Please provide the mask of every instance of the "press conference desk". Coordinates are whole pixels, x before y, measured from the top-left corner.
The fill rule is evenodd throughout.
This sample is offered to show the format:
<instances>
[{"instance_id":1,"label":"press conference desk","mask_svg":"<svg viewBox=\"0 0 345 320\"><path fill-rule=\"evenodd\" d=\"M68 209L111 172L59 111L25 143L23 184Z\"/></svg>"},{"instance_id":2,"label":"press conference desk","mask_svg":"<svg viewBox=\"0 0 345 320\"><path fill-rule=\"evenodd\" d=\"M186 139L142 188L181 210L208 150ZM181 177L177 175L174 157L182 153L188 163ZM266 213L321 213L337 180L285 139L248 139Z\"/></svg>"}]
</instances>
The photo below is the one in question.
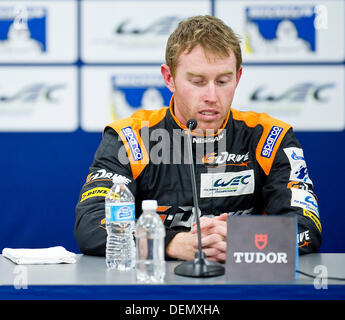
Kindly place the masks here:
<instances>
[{"instance_id":1,"label":"press conference desk","mask_svg":"<svg viewBox=\"0 0 345 320\"><path fill-rule=\"evenodd\" d=\"M327 279L327 289L316 289L314 285L314 279L300 274L296 280L285 283L236 283L227 281L225 276L209 278L191 278L175 275L173 271L178 262L167 262L167 272L164 284L141 284L136 281L135 272L129 272L107 271L105 264L105 259L101 257L78 255L76 264L38 265L19 266L0 255L0 300L15 299L109 299L134 300L198 300L267 299L345 299L345 281ZM317 276L314 267L320 265L327 267L328 276L345 278L345 254L331 254L331 253L305 255L299 258L299 270ZM27 288L16 289L15 284L24 287L26 282Z\"/></svg>"}]
</instances>

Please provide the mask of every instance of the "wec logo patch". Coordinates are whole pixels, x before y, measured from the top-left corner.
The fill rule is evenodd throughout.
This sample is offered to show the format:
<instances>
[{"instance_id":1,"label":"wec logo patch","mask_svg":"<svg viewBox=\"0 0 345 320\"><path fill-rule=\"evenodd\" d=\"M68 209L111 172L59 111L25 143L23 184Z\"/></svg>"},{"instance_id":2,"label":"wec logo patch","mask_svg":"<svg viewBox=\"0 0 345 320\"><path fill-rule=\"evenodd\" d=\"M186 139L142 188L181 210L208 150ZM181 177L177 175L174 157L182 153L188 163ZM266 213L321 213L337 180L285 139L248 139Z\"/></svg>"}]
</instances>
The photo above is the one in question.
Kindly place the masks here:
<instances>
[{"instance_id":1,"label":"wec logo patch","mask_svg":"<svg viewBox=\"0 0 345 320\"><path fill-rule=\"evenodd\" d=\"M275 145L280 135L283 130L283 128L277 126L273 126L270 131L263 146L261 153L261 156L268 158L270 158Z\"/></svg>"},{"instance_id":2,"label":"wec logo patch","mask_svg":"<svg viewBox=\"0 0 345 320\"><path fill-rule=\"evenodd\" d=\"M255 184L254 170L253 169L241 171L236 172L214 173L201 173L200 196L201 198L216 197L222 197L235 196L247 194L250 194L254 192Z\"/></svg>"}]
</instances>

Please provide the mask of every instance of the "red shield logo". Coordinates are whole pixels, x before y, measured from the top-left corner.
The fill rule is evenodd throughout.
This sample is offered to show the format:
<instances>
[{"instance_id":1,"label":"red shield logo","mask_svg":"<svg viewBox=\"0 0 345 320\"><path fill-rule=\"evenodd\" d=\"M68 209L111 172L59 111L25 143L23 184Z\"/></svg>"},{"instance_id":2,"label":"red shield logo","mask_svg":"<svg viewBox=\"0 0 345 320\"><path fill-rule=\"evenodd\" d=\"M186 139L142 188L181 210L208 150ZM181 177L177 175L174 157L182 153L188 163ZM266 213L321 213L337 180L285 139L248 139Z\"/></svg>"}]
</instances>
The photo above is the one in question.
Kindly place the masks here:
<instances>
[{"instance_id":1,"label":"red shield logo","mask_svg":"<svg viewBox=\"0 0 345 320\"><path fill-rule=\"evenodd\" d=\"M263 250L266 247L268 238L267 234L255 234L255 245L259 250Z\"/></svg>"}]
</instances>

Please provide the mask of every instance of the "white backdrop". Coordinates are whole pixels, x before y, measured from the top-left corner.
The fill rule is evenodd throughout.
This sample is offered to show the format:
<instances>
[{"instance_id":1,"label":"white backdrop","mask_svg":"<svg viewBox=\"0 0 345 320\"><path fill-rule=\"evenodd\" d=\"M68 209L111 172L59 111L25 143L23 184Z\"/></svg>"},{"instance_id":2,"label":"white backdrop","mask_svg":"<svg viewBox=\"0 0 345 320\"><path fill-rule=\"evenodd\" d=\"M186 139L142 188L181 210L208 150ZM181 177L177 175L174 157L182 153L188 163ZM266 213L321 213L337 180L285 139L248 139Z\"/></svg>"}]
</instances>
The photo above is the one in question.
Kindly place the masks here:
<instances>
[{"instance_id":1,"label":"white backdrop","mask_svg":"<svg viewBox=\"0 0 345 320\"><path fill-rule=\"evenodd\" d=\"M139 108L158 108L168 104L170 95L160 77L160 64L164 62L164 50L168 36L181 20L189 16L201 14L214 14L230 25L239 36L242 42L244 72L233 103L234 108L268 113L293 125L296 131L340 131L345 128L344 101L344 43L345 33L344 0L322 1L288 1L192 0L180 1L156 0L126 1L67 0L63 1L0 1L0 131L74 131L80 128L86 131L102 131L105 125L113 120L127 116ZM49 99L49 92L54 93L54 99Z\"/></svg>"}]
</instances>

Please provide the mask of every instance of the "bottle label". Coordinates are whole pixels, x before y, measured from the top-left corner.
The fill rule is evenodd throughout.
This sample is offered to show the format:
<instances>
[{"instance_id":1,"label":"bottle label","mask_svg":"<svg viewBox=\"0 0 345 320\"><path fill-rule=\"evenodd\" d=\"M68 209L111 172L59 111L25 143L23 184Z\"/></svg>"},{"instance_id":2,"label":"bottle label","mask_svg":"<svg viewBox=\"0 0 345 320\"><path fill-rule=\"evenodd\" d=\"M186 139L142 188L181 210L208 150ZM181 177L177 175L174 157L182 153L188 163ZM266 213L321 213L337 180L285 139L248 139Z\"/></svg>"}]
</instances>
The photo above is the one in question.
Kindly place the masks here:
<instances>
[{"instance_id":1,"label":"bottle label","mask_svg":"<svg viewBox=\"0 0 345 320\"><path fill-rule=\"evenodd\" d=\"M106 221L109 222L135 221L135 205L133 204L124 204L118 203L120 204L110 204L112 205L106 204L105 207L105 211Z\"/></svg>"}]
</instances>

